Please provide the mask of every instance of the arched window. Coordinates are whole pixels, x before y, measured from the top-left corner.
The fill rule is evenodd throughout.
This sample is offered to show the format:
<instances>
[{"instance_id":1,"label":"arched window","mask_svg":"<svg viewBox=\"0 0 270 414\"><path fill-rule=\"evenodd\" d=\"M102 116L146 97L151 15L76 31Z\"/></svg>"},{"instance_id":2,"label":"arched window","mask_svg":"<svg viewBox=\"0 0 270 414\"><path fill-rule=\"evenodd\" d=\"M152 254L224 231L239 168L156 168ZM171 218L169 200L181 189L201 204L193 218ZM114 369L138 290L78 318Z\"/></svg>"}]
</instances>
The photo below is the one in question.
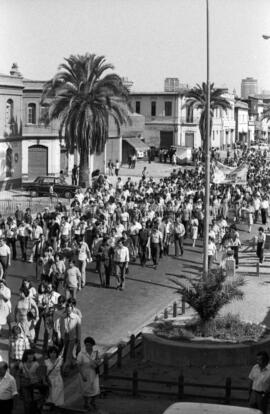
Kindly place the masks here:
<instances>
[{"instance_id":1,"label":"arched window","mask_svg":"<svg viewBox=\"0 0 270 414\"><path fill-rule=\"evenodd\" d=\"M12 99L8 99L6 105L6 113L5 124L7 125L12 123L13 122L14 108L14 104Z\"/></svg>"},{"instance_id":2,"label":"arched window","mask_svg":"<svg viewBox=\"0 0 270 414\"><path fill-rule=\"evenodd\" d=\"M36 124L36 104L32 103L28 104L27 123L32 124Z\"/></svg>"},{"instance_id":3,"label":"arched window","mask_svg":"<svg viewBox=\"0 0 270 414\"><path fill-rule=\"evenodd\" d=\"M13 173L13 168L12 164L13 152L12 148L9 147L6 151L6 177L12 177Z\"/></svg>"}]
</instances>

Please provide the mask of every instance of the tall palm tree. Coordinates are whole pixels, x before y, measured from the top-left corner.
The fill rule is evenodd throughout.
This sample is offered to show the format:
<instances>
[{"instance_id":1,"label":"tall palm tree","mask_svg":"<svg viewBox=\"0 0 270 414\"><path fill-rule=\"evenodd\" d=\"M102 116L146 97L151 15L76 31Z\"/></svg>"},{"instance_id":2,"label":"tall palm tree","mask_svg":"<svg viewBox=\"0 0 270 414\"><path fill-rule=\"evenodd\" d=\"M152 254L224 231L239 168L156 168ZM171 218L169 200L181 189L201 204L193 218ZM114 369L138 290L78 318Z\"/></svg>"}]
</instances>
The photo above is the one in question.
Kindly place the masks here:
<instances>
[{"instance_id":1,"label":"tall palm tree","mask_svg":"<svg viewBox=\"0 0 270 414\"><path fill-rule=\"evenodd\" d=\"M205 149L206 135L207 107L207 84L203 82L201 87L198 83L195 87L194 87L186 92L185 96L187 100L184 105L184 107L194 109L199 109L201 112L199 123L199 127L202 141L202 145ZM209 135L211 138L212 128L212 121L214 113L214 109L219 108L226 111L226 110L231 108L231 104L227 99L222 96L226 91L226 89L218 88L214 88L213 82L210 86L210 128Z\"/></svg>"},{"instance_id":2,"label":"tall palm tree","mask_svg":"<svg viewBox=\"0 0 270 414\"><path fill-rule=\"evenodd\" d=\"M114 119L118 127L129 121L127 105L128 95L128 90L124 85L121 78L116 73L111 73L105 74L106 71L115 69L110 63L106 63L106 57L88 53L84 55L72 55L68 58L59 66L58 71L53 78L44 85L43 93L41 102L49 107L45 119L46 123L56 120L60 120L59 133L60 139L64 138L67 149L70 153L74 153L75 147L79 151L80 157L79 184L84 183L89 186L89 154L98 154L104 151L106 140L108 136L108 129L109 115Z\"/></svg>"}]
</instances>

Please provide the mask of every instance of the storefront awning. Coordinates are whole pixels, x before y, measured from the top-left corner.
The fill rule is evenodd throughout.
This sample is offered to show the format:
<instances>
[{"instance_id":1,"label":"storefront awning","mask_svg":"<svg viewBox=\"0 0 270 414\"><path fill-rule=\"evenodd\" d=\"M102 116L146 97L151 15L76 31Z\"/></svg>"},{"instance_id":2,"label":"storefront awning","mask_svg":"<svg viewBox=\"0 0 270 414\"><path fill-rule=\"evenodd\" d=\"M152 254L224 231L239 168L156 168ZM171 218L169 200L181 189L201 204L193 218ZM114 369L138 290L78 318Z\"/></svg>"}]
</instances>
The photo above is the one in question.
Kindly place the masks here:
<instances>
[{"instance_id":1,"label":"storefront awning","mask_svg":"<svg viewBox=\"0 0 270 414\"><path fill-rule=\"evenodd\" d=\"M142 151L146 151L150 147L144 143L140 138L136 137L131 137L133 138L128 137L124 137L123 140L129 144L136 150Z\"/></svg>"}]
</instances>

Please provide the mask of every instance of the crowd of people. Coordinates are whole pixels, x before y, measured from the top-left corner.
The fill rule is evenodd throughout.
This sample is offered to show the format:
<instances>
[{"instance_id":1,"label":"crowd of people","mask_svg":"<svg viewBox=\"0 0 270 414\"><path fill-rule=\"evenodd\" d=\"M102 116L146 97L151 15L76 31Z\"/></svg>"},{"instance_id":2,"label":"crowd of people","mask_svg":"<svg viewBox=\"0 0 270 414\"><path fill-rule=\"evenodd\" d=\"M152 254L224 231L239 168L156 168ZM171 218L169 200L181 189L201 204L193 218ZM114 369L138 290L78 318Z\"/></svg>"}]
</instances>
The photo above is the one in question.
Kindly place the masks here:
<instances>
[{"instance_id":1,"label":"crowd of people","mask_svg":"<svg viewBox=\"0 0 270 414\"><path fill-rule=\"evenodd\" d=\"M0 328L8 325L10 346L9 353L10 374L14 376L24 401L25 413L29 414L32 409L36 390L46 395L47 401L57 406L63 404L64 393L63 376L68 375L73 366L77 366L80 375L82 392L84 396L85 407L95 406L94 397L99 393L98 368L101 360L92 337L84 339L85 351L81 351L81 332L82 314L77 306L78 292L87 285L86 270L88 263L94 262L94 270L98 273L101 288L115 288L123 292L126 288L126 276L132 263L139 261L142 268L146 266L156 269L164 256L173 255L179 258L185 254L186 239L191 239L191 244L195 250L198 239L204 239L204 169L202 161L196 159L195 168L173 170L170 176L155 180L143 171L140 181L118 177L115 186L110 182L110 178L101 174L91 187L85 190L78 189L69 210L59 201L52 212L48 207L34 215L29 208L24 211L18 205L14 214L6 218L0 217ZM237 268L239 264L239 251L241 243L238 227L240 223L246 225L247 232L251 232L253 225L261 221L256 241L258 260L263 263L268 219L270 185L268 181L270 168L266 153L246 149L233 158L237 166L245 162L248 166L247 185L212 185L210 201L211 209L211 223L209 231L208 256L210 270L217 258L218 253L222 252L222 258L233 254ZM17 259L34 263L38 287L26 278L22 281L16 306L12 310L9 283L9 267L12 261ZM41 349L43 357L36 361L36 349Z\"/></svg>"}]
</instances>

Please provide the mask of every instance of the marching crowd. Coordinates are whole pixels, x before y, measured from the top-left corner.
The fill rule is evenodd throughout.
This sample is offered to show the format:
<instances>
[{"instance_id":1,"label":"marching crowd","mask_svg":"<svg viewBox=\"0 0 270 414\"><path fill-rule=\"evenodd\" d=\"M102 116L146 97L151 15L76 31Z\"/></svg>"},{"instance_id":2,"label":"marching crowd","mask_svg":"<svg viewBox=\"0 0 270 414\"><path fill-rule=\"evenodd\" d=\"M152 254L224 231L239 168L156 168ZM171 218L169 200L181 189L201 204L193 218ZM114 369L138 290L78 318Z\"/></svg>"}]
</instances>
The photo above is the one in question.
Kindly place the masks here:
<instances>
[{"instance_id":1,"label":"marching crowd","mask_svg":"<svg viewBox=\"0 0 270 414\"><path fill-rule=\"evenodd\" d=\"M174 170L170 176L154 180L144 168L140 181L124 180L118 176L115 186L110 183L110 178L100 175L86 192L78 189L69 211L59 201L52 212L48 209L33 215L29 208L24 211L18 205L14 215L7 218L0 217L0 329L7 324L9 331L9 374L7 362L0 362L0 379L4 378L12 384L12 392L16 393L16 383L23 400L26 414L32 413L35 406L35 391L39 391L52 406L61 406L64 402L64 387L63 376L68 375L74 364L78 368L86 407L95 407L95 397L99 392L98 366L102 362L92 337L85 338L83 351L81 347L81 325L83 316L77 306L78 292L85 287L87 263L94 262L102 288L115 288L122 292L126 287L126 277L130 264L139 260L142 267L147 266L156 270L162 257L173 254L180 257L185 253L185 239L190 238L195 249L197 240L204 237L204 166L197 159L195 168ZM211 185L211 222L209 234L208 255L210 269L217 258L219 250L224 255L233 254L238 268L241 243L238 229L239 223L246 223L248 233L261 217L256 241L258 260L263 263L268 219L270 187L269 181L270 167L266 154L247 149L233 157L236 164L247 163L248 167L247 185ZM34 263L38 284L34 286L26 277L22 282L16 306L12 310L9 283L9 267L12 261L18 259ZM43 358L36 360L36 352L41 341ZM5 406L6 413L11 412L13 394Z\"/></svg>"}]
</instances>

